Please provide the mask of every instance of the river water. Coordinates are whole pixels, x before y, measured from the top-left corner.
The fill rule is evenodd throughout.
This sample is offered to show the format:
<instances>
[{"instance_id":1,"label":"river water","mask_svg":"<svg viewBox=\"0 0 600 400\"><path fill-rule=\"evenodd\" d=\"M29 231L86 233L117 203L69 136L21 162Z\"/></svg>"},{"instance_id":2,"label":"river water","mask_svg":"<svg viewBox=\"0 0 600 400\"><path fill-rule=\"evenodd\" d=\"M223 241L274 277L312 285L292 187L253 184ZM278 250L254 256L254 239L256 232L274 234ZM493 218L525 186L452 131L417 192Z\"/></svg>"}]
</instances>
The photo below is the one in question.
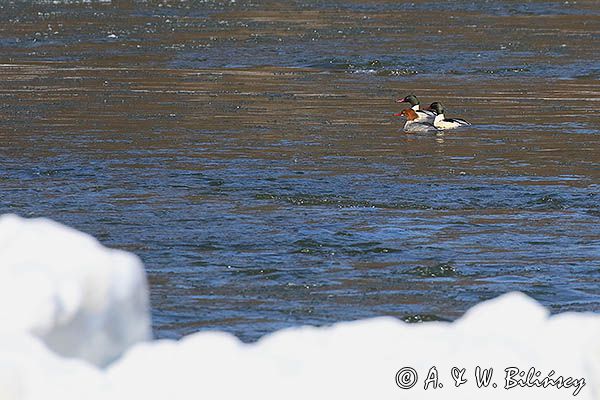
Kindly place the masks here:
<instances>
[{"instance_id":1,"label":"river water","mask_svg":"<svg viewBox=\"0 0 600 400\"><path fill-rule=\"evenodd\" d=\"M106 245L131 251L143 258L149 276L155 336L176 338L202 329L226 330L249 342L282 327L391 315L411 321L458 318L470 306L508 291L521 290L555 311L600 311L600 8L597 1L459 1L455 2L339 1L235 1L1 2L0 7L0 212L49 217L94 235ZM474 126L442 135L408 135L401 132L402 121L392 115L402 109L394 100L414 92L425 103L443 101L449 115L468 119Z\"/></svg>"}]
</instances>

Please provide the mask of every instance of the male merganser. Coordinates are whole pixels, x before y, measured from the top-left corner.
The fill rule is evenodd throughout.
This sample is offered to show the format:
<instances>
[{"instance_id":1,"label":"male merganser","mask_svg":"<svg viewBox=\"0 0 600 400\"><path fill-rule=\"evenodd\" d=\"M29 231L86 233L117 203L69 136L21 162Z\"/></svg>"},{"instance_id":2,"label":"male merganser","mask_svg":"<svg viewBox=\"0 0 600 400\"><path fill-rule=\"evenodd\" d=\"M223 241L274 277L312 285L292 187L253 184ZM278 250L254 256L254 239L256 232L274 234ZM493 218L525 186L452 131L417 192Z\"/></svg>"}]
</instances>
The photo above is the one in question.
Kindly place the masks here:
<instances>
[{"instance_id":1,"label":"male merganser","mask_svg":"<svg viewBox=\"0 0 600 400\"><path fill-rule=\"evenodd\" d=\"M454 119L445 118L444 112L444 108L442 104L438 102L435 102L430 105L429 109L433 111L437 114L433 122L434 127L440 130L455 129L464 126L468 126L472 124L463 119L452 118Z\"/></svg>"},{"instance_id":2,"label":"male merganser","mask_svg":"<svg viewBox=\"0 0 600 400\"><path fill-rule=\"evenodd\" d=\"M411 103L411 109L415 111L418 117L415 122L422 122L433 123L435 117L435 113L429 110L420 110L420 103L416 96L412 95L409 95L405 97L395 101L398 103Z\"/></svg>"},{"instance_id":3,"label":"male merganser","mask_svg":"<svg viewBox=\"0 0 600 400\"><path fill-rule=\"evenodd\" d=\"M413 133L420 132L433 132L437 131L433 124L426 122L419 122L419 117L416 111L412 109L405 109L400 113L393 115L396 116L404 116L407 120L403 128L405 132L409 132Z\"/></svg>"}]
</instances>

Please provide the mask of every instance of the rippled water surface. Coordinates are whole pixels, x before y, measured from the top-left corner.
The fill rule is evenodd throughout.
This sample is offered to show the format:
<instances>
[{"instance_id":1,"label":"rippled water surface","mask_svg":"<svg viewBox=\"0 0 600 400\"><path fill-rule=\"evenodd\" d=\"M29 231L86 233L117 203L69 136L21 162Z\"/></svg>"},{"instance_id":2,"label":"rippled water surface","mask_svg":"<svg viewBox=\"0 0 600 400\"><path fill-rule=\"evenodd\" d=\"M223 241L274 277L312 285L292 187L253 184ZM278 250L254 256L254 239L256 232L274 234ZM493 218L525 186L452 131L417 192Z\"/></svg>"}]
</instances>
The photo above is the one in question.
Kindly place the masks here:
<instances>
[{"instance_id":1,"label":"rippled water surface","mask_svg":"<svg viewBox=\"0 0 600 400\"><path fill-rule=\"evenodd\" d=\"M600 311L600 8L597 1L461 1L457 2L337 1L317 1L27 2L0 2L0 212L50 217L96 236L106 245L133 251L144 260L149 277L156 337L176 337L202 329L222 329L249 341L286 326L390 315L412 321L456 318L475 303L514 289L524 291L555 311ZM443 101L451 116L467 118L474 126L437 136L403 134L394 99L415 92L424 102Z\"/></svg>"}]
</instances>

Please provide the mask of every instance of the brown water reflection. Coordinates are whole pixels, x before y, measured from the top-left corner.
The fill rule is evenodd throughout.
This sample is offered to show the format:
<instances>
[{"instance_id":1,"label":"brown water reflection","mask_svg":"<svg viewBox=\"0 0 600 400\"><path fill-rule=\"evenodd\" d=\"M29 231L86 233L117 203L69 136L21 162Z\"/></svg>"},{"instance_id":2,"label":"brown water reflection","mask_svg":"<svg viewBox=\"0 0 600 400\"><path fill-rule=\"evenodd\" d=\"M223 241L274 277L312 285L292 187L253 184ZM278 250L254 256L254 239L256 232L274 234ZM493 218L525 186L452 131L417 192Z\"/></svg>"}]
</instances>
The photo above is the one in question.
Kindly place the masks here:
<instances>
[{"instance_id":1,"label":"brown water reflection","mask_svg":"<svg viewBox=\"0 0 600 400\"><path fill-rule=\"evenodd\" d=\"M511 290L523 290L555 310L600 310L600 195L599 60L600 13L595 2L456 2L453 7L425 2L324 2L123 2L84 4L1 4L0 57L0 212L49 216L93 234L107 244L136 252L146 263L152 288L153 312L157 336L177 336L201 328L226 329L249 341L279 327L306 323L315 324L380 315L424 314L453 319L477 301ZM453 115L469 119L474 127L435 137L400 133L396 96L416 93L425 102L442 101Z\"/></svg>"}]
</instances>

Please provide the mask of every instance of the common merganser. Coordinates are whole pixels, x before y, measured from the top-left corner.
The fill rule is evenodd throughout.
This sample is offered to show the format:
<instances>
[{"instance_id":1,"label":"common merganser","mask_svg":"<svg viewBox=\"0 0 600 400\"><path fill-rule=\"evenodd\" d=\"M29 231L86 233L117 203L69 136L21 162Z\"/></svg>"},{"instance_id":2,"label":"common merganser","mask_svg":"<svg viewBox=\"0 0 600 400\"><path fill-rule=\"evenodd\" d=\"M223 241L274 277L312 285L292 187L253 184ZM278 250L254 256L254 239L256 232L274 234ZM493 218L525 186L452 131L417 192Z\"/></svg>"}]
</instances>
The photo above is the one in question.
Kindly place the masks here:
<instances>
[{"instance_id":1,"label":"common merganser","mask_svg":"<svg viewBox=\"0 0 600 400\"><path fill-rule=\"evenodd\" d=\"M464 119L452 118L445 118L444 112L444 108L442 104L438 102L435 102L430 105L429 109L433 111L437 114L433 122L433 126L438 129L441 130L453 129L465 126L472 125Z\"/></svg>"},{"instance_id":2,"label":"common merganser","mask_svg":"<svg viewBox=\"0 0 600 400\"><path fill-rule=\"evenodd\" d=\"M426 122L419 122L419 117L416 111L412 109L405 109L400 113L394 114L394 116L404 116L407 120L403 128L405 132L415 133L420 132L432 132L437 131L433 124Z\"/></svg>"},{"instance_id":3,"label":"common merganser","mask_svg":"<svg viewBox=\"0 0 600 400\"><path fill-rule=\"evenodd\" d=\"M413 95L409 95L405 97L395 101L398 103L411 103L411 109L415 111L418 117L415 122L422 122L433 123L435 117L435 113L429 110L420 110L420 103L417 97Z\"/></svg>"}]
</instances>

